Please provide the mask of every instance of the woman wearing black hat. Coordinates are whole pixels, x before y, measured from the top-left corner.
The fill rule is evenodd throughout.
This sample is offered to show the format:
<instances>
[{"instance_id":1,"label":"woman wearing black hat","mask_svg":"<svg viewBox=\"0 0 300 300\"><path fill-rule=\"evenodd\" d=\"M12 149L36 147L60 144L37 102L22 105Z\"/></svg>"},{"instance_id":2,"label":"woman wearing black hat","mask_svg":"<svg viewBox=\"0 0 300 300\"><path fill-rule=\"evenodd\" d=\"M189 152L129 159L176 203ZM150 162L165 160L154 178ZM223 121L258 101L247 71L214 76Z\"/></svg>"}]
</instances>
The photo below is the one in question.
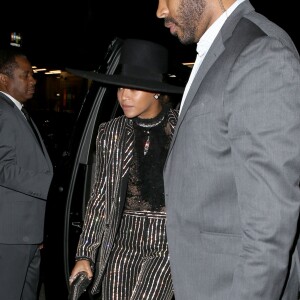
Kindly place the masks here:
<instances>
[{"instance_id":1,"label":"woman wearing black hat","mask_svg":"<svg viewBox=\"0 0 300 300\"><path fill-rule=\"evenodd\" d=\"M88 278L92 279L91 294L100 293L102 300L138 300L142 299L169 300L173 298L173 291L168 254L165 223L166 219L163 178L163 168L178 115L177 111L172 109L161 101L162 96L170 93L181 94L184 88L166 83L162 76L167 73L168 53L164 47L149 41L129 39L125 41L122 47L118 74L110 75L71 70L75 74L107 84L118 86L117 97L125 115L100 125L96 143L96 169L95 180L76 254L76 263L71 273L70 279L72 299L82 292L82 286L76 284L80 277L80 272L86 272Z\"/></svg>"}]
</instances>

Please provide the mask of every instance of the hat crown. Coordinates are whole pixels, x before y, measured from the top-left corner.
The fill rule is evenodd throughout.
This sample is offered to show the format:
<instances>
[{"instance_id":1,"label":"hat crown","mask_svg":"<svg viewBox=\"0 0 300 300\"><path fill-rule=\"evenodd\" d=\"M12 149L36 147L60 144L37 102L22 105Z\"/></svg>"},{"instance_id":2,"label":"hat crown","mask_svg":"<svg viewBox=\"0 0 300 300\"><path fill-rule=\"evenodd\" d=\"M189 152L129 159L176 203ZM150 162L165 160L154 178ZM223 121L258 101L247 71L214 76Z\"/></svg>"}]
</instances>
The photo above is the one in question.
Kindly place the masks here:
<instances>
[{"instance_id":1,"label":"hat crown","mask_svg":"<svg viewBox=\"0 0 300 300\"><path fill-rule=\"evenodd\" d=\"M122 43L118 65L113 74L106 74L88 71L69 69L70 72L74 74L82 77L100 82L107 85L112 85L125 88L135 89L153 92L166 93L177 93L182 94L184 90L183 86L174 85L169 83L169 79L167 75L169 62L168 59L168 50L163 46L151 41L136 39L126 39Z\"/></svg>"},{"instance_id":2,"label":"hat crown","mask_svg":"<svg viewBox=\"0 0 300 300\"><path fill-rule=\"evenodd\" d=\"M163 74L167 73L168 67L168 52L166 48L158 44L154 43L150 41L133 39L125 40L121 51L119 64L121 68L120 74L132 77L140 77L149 79L163 81Z\"/></svg>"}]
</instances>

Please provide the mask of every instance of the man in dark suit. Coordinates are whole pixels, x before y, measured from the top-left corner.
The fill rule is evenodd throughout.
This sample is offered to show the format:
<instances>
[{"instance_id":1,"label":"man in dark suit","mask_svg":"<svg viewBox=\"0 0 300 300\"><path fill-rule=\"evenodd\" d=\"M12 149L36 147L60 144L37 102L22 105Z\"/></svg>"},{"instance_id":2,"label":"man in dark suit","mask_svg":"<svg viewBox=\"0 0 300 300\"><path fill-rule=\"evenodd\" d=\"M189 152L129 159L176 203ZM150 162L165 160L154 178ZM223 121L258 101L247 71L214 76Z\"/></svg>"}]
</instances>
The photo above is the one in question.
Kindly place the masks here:
<instances>
[{"instance_id":1,"label":"man in dark suit","mask_svg":"<svg viewBox=\"0 0 300 300\"><path fill-rule=\"evenodd\" d=\"M298 51L289 36L285 31L257 12L248 0L159 0L157 16L164 19L165 25L184 44L197 43L197 58L183 96L179 116L164 171L167 219L167 233L170 256L170 261L176 300L298 300L299 278L299 258L296 248L300 201L299 181L300 175L300 68Z\"/></svg>"},{"instance_id":2,"label":"man in dark suit","mask_svg":"<svg viewBox=\"0 0 300 300\"><path fill-rule=\"evenodd\" d=\"M0 50L0 298L4 300L36 300L40 265L40 246L43 242L44 217L47 197L53 174L53 167L44 144L38 130L32 120L28 120L21 110L28 99L33 97L36 81L33 77L32 67L26 56L16 49Z\"/></svg>"}]
</instances>

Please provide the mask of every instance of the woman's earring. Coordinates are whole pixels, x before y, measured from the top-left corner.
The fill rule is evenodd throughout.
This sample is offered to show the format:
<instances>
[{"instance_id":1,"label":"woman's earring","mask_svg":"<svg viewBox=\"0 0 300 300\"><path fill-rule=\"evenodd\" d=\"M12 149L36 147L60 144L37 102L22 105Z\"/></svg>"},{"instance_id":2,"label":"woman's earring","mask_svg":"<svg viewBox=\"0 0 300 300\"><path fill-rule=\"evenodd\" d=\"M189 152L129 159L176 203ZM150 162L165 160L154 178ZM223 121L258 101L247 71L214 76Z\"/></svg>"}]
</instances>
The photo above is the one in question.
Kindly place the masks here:
<instances>
[{"instance_id":1,"label":"woman's earring","mask_svg":"<svg viewBox=\"0 0 300 300\"><path fill-rule=\"evenodd\" d=\"M159 94L155 94L154 97L156 100L159 98Z\"/></svg>"}]
</instances>

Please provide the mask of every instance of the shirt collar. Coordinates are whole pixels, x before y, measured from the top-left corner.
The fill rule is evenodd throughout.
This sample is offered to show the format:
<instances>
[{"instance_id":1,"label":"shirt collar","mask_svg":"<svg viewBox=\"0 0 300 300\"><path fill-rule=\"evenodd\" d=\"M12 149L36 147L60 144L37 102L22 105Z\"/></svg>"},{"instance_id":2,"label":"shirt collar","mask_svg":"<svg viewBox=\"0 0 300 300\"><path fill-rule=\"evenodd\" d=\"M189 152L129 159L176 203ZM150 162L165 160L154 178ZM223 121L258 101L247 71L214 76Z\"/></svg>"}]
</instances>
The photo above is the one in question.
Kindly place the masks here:
<instances>
[{"instance_id":1,"label":"shirt collar","mask_svg":"<svg viewBox=\"0 0 300 300\"><path fill-rule=\"evenodd\" d=\"M205 55L208 50L219 32L221 29L226 20L229 16L236 8L236 7L246 0L237 0L211 25L202 36L197 44L197 53L201 56Z\"/></svg>"}]
</instances>

